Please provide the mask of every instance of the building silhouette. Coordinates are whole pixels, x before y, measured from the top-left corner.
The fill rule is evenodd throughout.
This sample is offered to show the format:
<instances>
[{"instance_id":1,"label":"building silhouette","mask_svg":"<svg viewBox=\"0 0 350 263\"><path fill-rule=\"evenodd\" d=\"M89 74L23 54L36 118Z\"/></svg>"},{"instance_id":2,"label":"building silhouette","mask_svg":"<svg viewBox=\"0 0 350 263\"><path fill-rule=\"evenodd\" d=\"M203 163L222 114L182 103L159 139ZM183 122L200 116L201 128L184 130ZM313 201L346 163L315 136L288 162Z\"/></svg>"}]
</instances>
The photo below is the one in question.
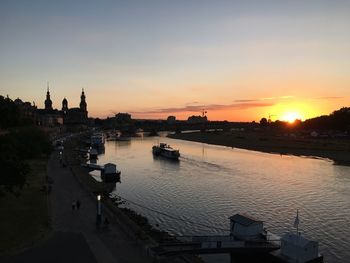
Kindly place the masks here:
<instances>
[{"instance_id":1,"label":"building silhouette","mask_svg":"<svg viewBox=\"0 0 350 263\"><path fill-rule=\"evenodd\" d=\"M69 108L68 101L65 97L62 101L62 106L61 110L53 109L53 106L49 87L47 87L46 99L44 103L46 108L42 109L37 109L38 124L42 126L51 127L58 125L86 125L88 122L88 115L86 98L85 93L83 88L80 98L80 102L79 107Z\"/></svg>"},{"instance_id":2,"label":"building silhouette","mask_svg":"<svg viewBox=\"0 0 350 263\"><path fill-rule=\"evenodd\" d=\"M201 116L199 115L197 116L193 115L189 117L188 116L187 123L192 124L196 124L207 123L208 121L207 116L203 115L205 116Z\"/></svg>"},{"instance_id":3,"label":"building silhouette","mask_svg":"<svg viewBox=\"0 0 350 263\"><path fill-rule=\"evenodd\" d=\"M82 91L80 98L81 98L80 102L79 107L71 108L68 107L68 101L65 97L62 102L62 108L61 113L63 117L63 120L64 124L86 124L88 120L88 115L86 99L86 98L84 90L83 88Z\"/></svg>"},{"instance_id":4,"label":"building silhouette","mask_svg":"<svg viewBox=\"0 0 350 263\"><path fill-rule=\"evenodd\" d=\"M170 124L175 124L176 122L176 117L174 116L168 116L167 119L167 123Z\"/></svg>"}]
</instances>

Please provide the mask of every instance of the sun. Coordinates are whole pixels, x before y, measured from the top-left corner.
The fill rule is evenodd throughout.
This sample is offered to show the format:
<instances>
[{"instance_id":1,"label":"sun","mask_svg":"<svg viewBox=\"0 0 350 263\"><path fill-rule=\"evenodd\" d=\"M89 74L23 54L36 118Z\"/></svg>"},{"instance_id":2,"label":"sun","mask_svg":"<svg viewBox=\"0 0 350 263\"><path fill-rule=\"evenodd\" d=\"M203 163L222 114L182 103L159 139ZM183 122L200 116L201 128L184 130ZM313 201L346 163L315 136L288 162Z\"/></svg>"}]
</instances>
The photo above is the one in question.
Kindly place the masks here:
<instances>
[{"instance_id":1,"label":"sun","mask_svg":"<svg viewBox=\"0 0 350 263\"><path fill-rule=\"evenodd\" d=\"M290 123L294 123L296 119L301 120L303 119L303 116L297 112L289 112L285 113L282 117L282 120L285 121L289 122Z\"/></svg>"}]
</instances>

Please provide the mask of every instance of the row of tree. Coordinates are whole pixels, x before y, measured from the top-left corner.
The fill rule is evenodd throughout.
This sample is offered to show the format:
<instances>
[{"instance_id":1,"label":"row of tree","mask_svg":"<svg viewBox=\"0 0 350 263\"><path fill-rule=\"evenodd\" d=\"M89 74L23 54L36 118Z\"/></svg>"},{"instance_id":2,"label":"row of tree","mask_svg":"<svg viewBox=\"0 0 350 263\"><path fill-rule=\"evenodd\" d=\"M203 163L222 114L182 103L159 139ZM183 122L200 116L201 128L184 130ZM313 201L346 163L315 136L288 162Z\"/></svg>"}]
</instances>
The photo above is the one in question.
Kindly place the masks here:
<instances>
[{"instance_id":1,"label":"row of tree","mask_svg":"<svg viewBox=\"0 0 350 263\"><path fill-rule=\"evenodd\" d=\"M273 122L269 122L265 117L260 120L260 125L263 127L267 127L279 129L297 130L295 129L307 130L330 131L328 130L345 131L350 132L350 107L344 107L328 115L321 116L309 119L302 122L301 120L296 120L291 124L287 122L278 120Z\"/></svg>"},{"instance_id":2,"label":"row of tree","mask_svg":"<svg viewBox=\"0 0 350 263\"><path fill-rule=\"evenodd\" d=\"M1 129L5 129L13 127L25 126L31 124L32 120L29 119L25 116L22 113L21 109L18 104L17 104L8 97L5 97L0 95L0 127Z\"/></svg>"},{"instance_id":3,"label":"row of tree","mask_svg":"<svg viewBox=\"0 0 350 263\"><path fill-rule=\"evenodd\" d=\"M335 111L329 115L321 116L315 118L309 119L303 122L303 127L307 129L322 130L331 130L346 131L350 132L350 107L344 107L340 109Z\"/></svg>"},{"instance_id":4,"label":"row of tree","mask_svg":"<svg viewBox=\"0 0 350 263\"><path fill-rule=\"evenodd\" d=\"M30 170L27 160L39 157L43 155L48 155L52 149L52 145L47 134L29 121L21 114L21 110L17 104L10 99L0 96L0 108L1 112L0 117L0 127L1 131L0 140L0 167L1 171L0 176L0 195L6 192L11 192L18 195L25 184Z\"/></svg>"}]
</instances>

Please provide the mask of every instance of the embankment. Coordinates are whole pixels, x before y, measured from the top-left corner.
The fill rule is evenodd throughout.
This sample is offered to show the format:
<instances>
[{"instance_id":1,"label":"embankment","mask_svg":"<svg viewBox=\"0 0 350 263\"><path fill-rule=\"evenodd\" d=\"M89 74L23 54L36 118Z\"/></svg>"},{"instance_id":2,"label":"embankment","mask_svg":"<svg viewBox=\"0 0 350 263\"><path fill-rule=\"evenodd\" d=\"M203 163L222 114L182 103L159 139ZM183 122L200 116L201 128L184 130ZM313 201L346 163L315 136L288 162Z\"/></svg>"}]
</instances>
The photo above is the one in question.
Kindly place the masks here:
<instances>
[{"instance_id":1,"label":"embankment","mask_svg":"<svg viewBox=\"0 0 350 263\"><path fill-rule=\"evenodd\" d=\"M261 132L246 132L242 131L228 132L223 132L199 132L175 134L168 135L170 138L193 141L211 144L245 149L269 153L286 154L300 156L305 156L325 158L333 160L335 164L346 165L350 165L350 141L346 139L309 139L293 137L279 136L272 134Z\"/></svg>"}]
</instances>

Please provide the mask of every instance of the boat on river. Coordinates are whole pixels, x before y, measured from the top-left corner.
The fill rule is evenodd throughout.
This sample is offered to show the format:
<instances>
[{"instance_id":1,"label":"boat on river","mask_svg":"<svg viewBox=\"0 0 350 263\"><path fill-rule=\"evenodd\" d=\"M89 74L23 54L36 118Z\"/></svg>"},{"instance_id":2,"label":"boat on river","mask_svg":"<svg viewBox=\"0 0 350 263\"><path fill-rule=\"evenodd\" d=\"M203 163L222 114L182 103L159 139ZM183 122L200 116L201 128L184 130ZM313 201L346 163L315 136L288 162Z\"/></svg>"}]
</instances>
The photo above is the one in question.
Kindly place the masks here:
<instances>
[{"instance_id":1,"label":"boat on river","mask_svg":"<svg viewBox=\"0 0 350 263\"><path fill-rule=\"evenodd\" d=\"M159 145L155 145L152 147L152 151L154 155L158 156L162 156L170 159L177 160L179 159L180 155L179 150L174 149L169 145L165 143L160 143Z\"/></svg>"},{"instance_id":2,"label":"boat on river","mask_svg":"<svg viewBox=\"0 0 350 263\"><path fill-rule=\"evenodd\" d=\"M94 147L104 147L105 139L105 138L103 133L95 133L91 136L90 140L91 142L91 146Z\"/></svg>"}]
</instances>

